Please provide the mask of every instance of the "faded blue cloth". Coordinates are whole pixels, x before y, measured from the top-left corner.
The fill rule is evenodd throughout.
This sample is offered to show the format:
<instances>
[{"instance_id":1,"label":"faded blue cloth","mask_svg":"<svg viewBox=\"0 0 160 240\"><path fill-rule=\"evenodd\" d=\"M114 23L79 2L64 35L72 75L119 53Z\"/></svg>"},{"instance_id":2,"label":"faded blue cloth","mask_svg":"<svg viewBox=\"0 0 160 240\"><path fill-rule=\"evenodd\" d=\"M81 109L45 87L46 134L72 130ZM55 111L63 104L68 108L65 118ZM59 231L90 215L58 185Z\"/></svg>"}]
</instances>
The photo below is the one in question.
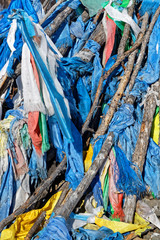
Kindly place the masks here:
<instances>
[{"instance_id":1,"label":"faded blue cloth","mask_svg":"<svg viewBox=\"0 0 160 240\"><path fill-rule=\"evenodd\" d=\"M155 24L152 32L150 38L148 46L148 56L147 61L144 67L138 74L137 79L141 80L149 84L151 84L155 82L159 79L160 65L159 66L160 58L160 37L159 39L160 31L160 27L159 29L160 23L160 16L159 16Z\"/></svg>"},{"instance_id":2,"label":"faded blue cloth","mask_svg":"<svg viewBox=\"0 0 160 240\"><path fill-rule=\"evenodd\" d=\"M35 22L38 23L39 21L35 10L31 2L31 0L12 0L8 8L8 12L11 13L12 10L15 9L22 9L26 12L27 12L28 15L32 17Z\"/></svg>"},{"instance_id":3,"label":"faded blue cloth","mask_svg":"<svg viewBox=\"0 0 160 240\"><path fill-rule=\"evenodd\" d=\"M52 36L52 40L55 44L57 48L59 48L63 46L64 48L68 47L72 47L72 40L70 34L70 30L69 28L68 17L58 29L56 32L57 33Z\"/></svg>"},{"instance_id":4,"label":"faded blue cloth","mask_svg":"<svg viewBox=\"0 0 160 240\"><path fill-rule=\"evenodd\" d=\"M64 92L64 94L67 99L69 103L70 112L72 120L74 123L76 127L78 127L79 130L82 124L82 120L79 118L81 118L78 112L77 106L76 105L76 101L73 95L72 87L73 87L75 80L73 74L72 76L72 71L69 71L68 68L70 68L70 64L69 65L67 65L67 61L65 61L66 67L63 65L63 60L61 63L61 60L58 64L57 73L57 77L61 84ZM75 64L71 64L73 67L74 65ZM78 63L77 65L77 70L78 68ZM79 65L80 67L80 64Z\"/></svg>"},{"instance_id":5,"label":"faded blue cloth","mask_svg":"<svg viewBox=\"0 0 160 240\"><path fill-rule=\"evenodd\" d=\"M29 160L29 173L31 180L31 185L35 187L36 187L38 183L38 179L46 179L47 177L47 170L46 163L47 157L46 152L44 155L38 156L35 149L33 145L32 144L32 149L33 147L32 153Z\"/></svg>"},{"instance_id":6,"label":"faded blue cloth","mask_svg":"<svg viewBox=\"0 0 160 240\"><path fill-rule=\"evenodd\" d=\"M103 81L103 85L102 90L103 91L105 95L104 98L104 102L107 103L109 101L111 101L111 99L114 95L117 90L119 83L117 76L120 76L118 75L122 74L123 70L121 63L117 68L115 68L111 74L110 74L108 78ZM103 73L104 74L113 66L117 59L117 55L114 55L110 57L107 62Z\"/></svg>"},{"instance_id":7,"label":"faded blue cloth","mask_svg":"<svg viewBox=\"0 0 160 240\"><path fill-rule=\"evenodd\" d=\"M67 141L69 140L64 137L66 136L61 137L61 133L59 127L58 129L57 123L54 117L50 117L48 121L49 123L49 134L52 142L54 146L57 150L57 155L56 159L59 161L62 161L64 155L63 152L64 151L66 155L67 161L67 167L65 175L65 180L70 182L70 186L74 191L81 181L84 175L83 159L83 155L82 138L80 134L73 123L71 121L71 127L73 139L73 142Z\"/></svg>"},{"instance_id":8,"label":"faded blue cloth","mask_svg":"<svg viewBox=\"0 0 160 240\"><path fill-rule=\"evenodd\" d=\"M78 83L77 81L76 89L77 101L79 112L83 122L84 123L87 117L91 107L91 100L87 90L83 82L82 78L79 78Z\"/></svg>"},{"instance_id":9,"label":"faded blue cloth","mask_svg":"<svg viewBox=\"0 0 160 240\"><path fill-rule=\"evenodd\" d=\"M0 34L1 34L7 31L10 27L11 22L8 18L9 15L12 14L12 10L15 9L22 9L26 12L27 12L28 15L32 17L35 22L38 23L39 20L38 19L36 12L33 7L30 0L12 0L7 10L1 12L1 13L3 16L3 17L0 21Z\"/></svg>"},{"instance_id":10,"label":"faded blue cloth","mask_svg":"<svg viewBox=\"0 0 160 240\"><path fill-rule=\"evenodd\" d=\"M140 178L132 168L132 164L131 163L126 157L124 153L118 146L114 146L114 149L116 154L116 158L117 166L114 166L114 177L116 184L117 189L120 191L122 191L128 195L135 195L140 196L140 194L144 192L146 189L142 179L142 177ZM139 170L139 174L141 177L140 171Z\"/></svg>"},{"instance_id":11,"label":"faded blue cloth","mask_svg":"<svg viewBox=\"0 0 160 240\"><path fill-rule=\"evenodd\" d=\"M16 110L14 109L8 110L5 114L5 118L8 118L9 115L11 115L15 117L16 117L17 121L19 119L23 119L24 117L24 112L23 108L21 108L17 109Z\"/></svg>"},{"instance_id":12,"label":"faded blue cloth","mask_svg":"<svg viewBox=\"0 0 160 240\"><path fill-rule=\"evenodd\" d=\"M82 19L82 16L79 16L76 22L72 22L70 27L70 31L75 37L76 35L76 41L74 45L71 49L68 55L68 57L72 57L82 49L82 48L85 44L87 40L96 27L96 26L90 18L87 22L88 23L84 23Z\"/></svg>"},{"instance_id":13,"label":"faded blue cloth","mask_svg":"<svg viewBox=\"0 0 160 240\"><path fill-rule=\"evenodd\" d=\"M72 240L71 236L70 235L66 226L66 223L64 218L60 217L54 217L56 218L51 218L50 217L49 222L46 227L43 228L37 235L32 238L33 239L38 236L38 239L41 240Z\"/></svg>"},{"instance_id":14,"label":"faded blue cloth","mask_svg":"<svg viewBox=\"0 0 160 240\"><path fill-rule=\"evenodd\" d=\"M111 122L109 126L109 132L113 132L118 134L120 133L129 126L134 124L135 121L133 116L134 108L131 104L123 104L114 115L114 117L113 117Z\"/></svg>"},{"instance_id":15,"label":"faded blue cloth","mask_svg":"<svg viewBox=\"0 0 160 240\"><path fill-rule=\"evenodd\" d=\"M133 95L136 99L137 102L138 100L139 104L147 92L147 90L149 86L145 81L141 81L137 79L136 80L132 90L130 91L130 95Z\"/></svg>"},{"instance_id":16,"label":"faded blue cloth","mask_svg":"<svg viewBox=\"0 0 160 240\"><path fill-rule=\"evenodd\" d=\"M100 78L102 74L102 67L100 58L99 54L100 46L98 43L92 40L88 40L87 44L86 44L85 48L88 49L94 53L95 55L93 63L94 70L93 70L91 82L92 85L91 90L91 97L93 103L95 96L97 89Z\"/></svg>"},{"instance_id":17,"label":"faded blue cloth","mask_svg":"<svg viewBox=\"0 0 160 240\"><path fill-rule=\"evenodd\" d=\"M149 145L148 147L146 159L143 170L143 175L145 183L149 186L151 191L154 193L155 197L160 198L160 147L154 142L152 138L151 137L149 141Z\"/></svg>"},{"instance_id":18,"label":"faded blue cloth","mask_svg":"<svg viewBox=\"0 0 160 240\"><path fill-rule=\"evenodd\" d=\"M10 58L10 54L11 52L7 42L7 38L9 29L11 24L11 20L9 17L9 15L13 13L12 10L15 9L21 9L25 10L28 15L31 16L36 23L38 22L38 18L36 12L33 7L30 0L12 0L8 8L0 13L4 16L3 17L0 21L0 38L4 39L3 40L3 42L0 47L0 53L1 57L0 66L0 70L1 70L9 58L9 65L7 69L7 72L8 76L12 76L14 73L14 71L12 69L14 59L19 59L21 55L22 43L23 45L22 40L20 32L17 29L16 34L14 46L16 50Z\"/></svg>"},{"instance_id":19,"label":"faded blue cloth","mask_svg":"<svg viewBox=\"0 0 160 240\"><path fill-rule=\"evenodd\" d=\"M115 240L113 239L118 240L123 240L123 235L118 232L116 233L115 234L112 230L105 227L101 227L101 228L98 229L100 230L91 230L87 229L79 228L79 232L78 232L74 230L72 230L72 238L75 240Z\"/></svg>"},{"instance_id":20,"label":"faded blue cloth","mask_svg":"<svg viewBox=\"0 0 160 240\"><path fill-rule=\"evenodd\" d=\"M68 6L69 7L73 9L77 9L78 7L81 3L79 0L68 0L66 1L65 1L58 6L55 10L46 20L42 25L43 28L45 28L49 26L49 24L51 24L54 19L58 14L58 13L64 9L64 8Z\"/></svg>"},{"instance_id":21,"label":"faded blue cloth","mask_svg":"<svg viewBox=\"0 0 160 240\"><path fill-rule=\"evenodd\" d=\"M62 131L66 138L68 138L72 142L72 138L70 126L71 119L70 119L67 108L65 104L63 96L61 96L55 86L52 78L47 68L47 67L43 61L32 40L29 36L33 34L32 28L33 29L31 21L29 26L29 19L28 17L27 22L23 22L27 19L24 16L24 11L20 10L18 10L13 17L13 18L17 19L19 29L20 29L25 40L33 56L37 66L42 76L48 90L51 100L55 113L55 115ZM29 32L30 30L31 28L31 33Z\"/></svg>"},{"instance_id":22,"label":"faded blue cloth","mask_svg":"<svg viewBox=\"0 0 160 240\"><path fill-rule=\"evenodd\" d=\"M139 12L142 17L145 13L145 12L149 12L147 13L151 16L153 16L153 15L156 11L160 4L159 0L143 0L142 3L141 7Z\"/></svg>"},{"instance_id":23,"label":"faded blue cloth","mask_svg":"<svg viewBox=\"0 0 160 240\"><path fill-rule=\"evenodd\" d=\"M102 191L101 184L99 177L99 174L97 174L93 180L91 184L92 191L94 196L94 198L97 204L97 207L102 206L103 206L103 195Z\"/></svg>"},{"instance_id":24,"label":"faded blue cloth","mask_svg":"<svg viewBox=\"0 0 160 240\"><path fill-rule=\"evenodd\" d=\"M56 149L57 150L56 155L56 160L57 162L61 162L63 160L64 156L63 141L60 130L58 123L54 116L54 115L48 118L49 132L50 139L53 145Z\"/></svg>"},{"instance_id":25,"label":"faded blue cloth","mask_svg":"<svg viewBox=\"0 0 160 240\"><path fill-rule=\"evenodd\" d=\"M11 206L13 201L14 191L15 191L14 186L14 175L12 165L11 159L8 155L8 166L7 170L4 174L2 180L0 188L0 221L1 221L7 217L11 212Z\"/></svg>"},{"instance_id":26,"label":"faded blue cloth","mask_svg":"<svg viewBox=\"0 0 160 240\"><path fill-rule=\"evenodd\" d=\"M31 0L31 2L36 12L39 19L40 21L45 15L45 14L40 0Z\"/></svg>"},{"instance_id":27,"label":"faded blue cloth","mask_svg":"<svg viewBox=\"0 0 160 240\"><path fill-rule=\"evenodd\" d=\"M75 190L81 181L84 175L83 158L83 151L82 138L80 134L76 128L72 122L71 124L72 134L74 142L69 142L64 136L64 150L66 154L67 162L67 167L65 175L65 180L70 182L70 185L73 190Z\"/></svg>"},{"instance_id":28,"label":"faded blue cloth","mask_svg":"<svg viewBox=\"0 0 160 240\"><path fill-rule=\"evenodd\" d=\"M78 57L74 57L70 58L69 57L65 58L61 58L61 62L64 68L68 74L69 76L70 74L71 80L70 79L71 84L73 84L77 78L77 74L78 72L80 76L85 74L90 73L93 71L93 66L91 62L89 62L87 63L82 60Z\"/></svg>"},{"instance_id":29,"label":"faded blue cloth","mask_svg":"<svg viewBox=\"0 0 160 240\"><path fill-rule=\"evenodd\" d=\"M99 179L99 175L97 174L93 180L91 184L93 194L95 199L97 203L97 207L99 206L103 206L103 198L101 186L101 183ZM92 162L92 164L99 153L105 140L107 136L105 135L102 136L101 135L95 143L93 151ZM93 145L93 142L92 143Z\"/></svg>"}]
</instances>

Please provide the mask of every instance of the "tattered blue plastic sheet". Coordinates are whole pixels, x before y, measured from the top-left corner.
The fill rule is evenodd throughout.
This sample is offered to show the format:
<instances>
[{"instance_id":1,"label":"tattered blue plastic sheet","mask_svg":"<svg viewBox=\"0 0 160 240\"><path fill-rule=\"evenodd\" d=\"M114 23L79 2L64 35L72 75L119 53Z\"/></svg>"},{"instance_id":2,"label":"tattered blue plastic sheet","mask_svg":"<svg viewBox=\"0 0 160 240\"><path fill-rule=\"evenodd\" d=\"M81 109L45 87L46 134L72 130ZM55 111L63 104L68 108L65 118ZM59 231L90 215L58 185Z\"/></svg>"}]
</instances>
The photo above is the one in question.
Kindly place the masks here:
<instances>
[{"instance_id":1,"label":"tattered blue plastic sheet","mask_svg":"<svg viewBox=\"0 0 160 240\"><path fill-rule=\"evenodd\" d=\"M146 159L143 170L143 175L145 183L149 186L151 191L154 193L155 197L160 198L160 147L154 142L152 138L151 137L149 141L149 145L148 147Z\"/></svg>"},{"instance_id":2,"label":"tattered blue plastic sheet","mask_svg":"<svg viewBox=\"0 0 160 240\"><path fill-rule=\"evenodd\" d=\"M70 35L70 31L68 18L67 18L58 29L54 35L52 36L52 40L55 44L57 48L60 48L62 45L64 48L68 47L72 47L72 40Z\"/></svg>"},{"instance_id":3,"label":"tattered blue plastic sheet","mask_svg":"<svg viewBox=\"0 0 160 240\"><path fill-rule=\"evenodd\" d=\"M8 9L5 10L0 13L4 16L3 17L0 21L0 34L1 34L7 31L10 27L11 22L9 18L8 20L8 15L11 14L12 14L12 10L15 9L22 9L27 12L29 16L31 16L36 23L38 23L39 20L38 19L36 12L33 7L30 0L12 0L8 8Z\"/></svg>"},{"instance_id":4,"label":"tattered blue plastic sheet","mask_svg":"<svg viewBox=\"0 0 160 240\"><path fill-rule=\"evenodd\" d=\"M159 16L155 24L152 32L150 38L148 46L148 54L147 61L144 67L138 74L137 79L141 80L149 84L151 84L155 82L159 79L160 67L160 63L159 65L160 59L160 37L159 39L160 31L160 27L159 29L160 23L160 16Z\"/></svg>"},{"instance_id":5,"label":"tattered blue plastic sheet","mask_svg":"<svg viewBox=\"0 0 160 240\"><path fill-rule=\"evenodd\" d=\"M65 180L70 182L72 187L74 191L75 190L81 181L84 175L83 158L83 153L82 138L79 132L76 128L72 122L71 125L73 140L74 140L73 142L67 141L69 140L64 137L64 150L66 154L67 162L67 167L65 175Z\"/></svg>"},{"instance_id":6,"label":"tattered blue plastic sheet","mask_svg":"<svg viewBox=\"0 0 160 240\"><path fill-rule=\"evenodd\" d=\"M94 24L92 19L89 19L85 24L82 20L82 16L79 16L76 22L72 22L70 28L70 32L76 37L76 41L74 45L71 49L68 55L68 57L72 57L82 49L82 48L85 44L87 40L96 27L96 24Z\"/></svg>"},{"instance_id":7,"label":"tattered blue plastic sheet","mask_svg":"<svg viewBox=\"0 0 160 240\"><path fill-rule=\"evenodd\" d=\"M35 146L32 146L33 150L32 149L32 153L30 157L29 164L29 174L31 178L31 185L33 186L34 183L34 187L37 187L39 177L41 179L45 179L47 178L47 174L46 159L47 158L46 153L44 155L38 156L34 147Z\"/></svg>"},{"instance_id":8,"label":"tattered blue plastic sheet","mask_svg":"<svg viewBox=\"0 0 160 240\"><path fill-rule=\"evenodd\" d=\"M95 96L97 89L100 78L102 74L102 67L100 58L99 54L100 46L98 43L93 40L88 40L87 44L86 44L85 48L88 49L94 53L95 55L93 63L94 71L93 69L91 84L92 84L91 91L91 97L93 103Z\"/></svg>"},{"instance_id":9,"label":"tattered blue plastic sheet","mask_svg":"<svg viewBox=\"0 0 160 240\"><path fill-rule=\"evenodd\" d=\"M17 19L19 29L20 29L23 36L33 56L39 70L43 78L48 90L51 100L55 113L57 119L61 129L65 136L71 141L72 141L72 136L70 126L71 119L70 119L63 97L60 95L55 86L51 76L48 70L34 44L30 37L35 35L34 28L29 19L24 11L20 10L16 10L18 11L14 14L13 18ZM60 112L59 107L60 105L61 110ZM57 103L58 101L59 105L58 107Z\"/></svg>"},{"instance_id":10,"label":"tattered blue plastic sheet","mask_svg":"<svg viewBox=\"0 0 160 240\"><path fill-rule=\"evenodd\" d=\"M58 6L55 10L46 20L42 25L43 29L44 28L50 24L57 15L58 14L61 9L61 12L64 8L68 6L69 7L73 9L77 9L78 7L81 3L79 0L68 0L66 1L65 1Z\"/></svg>"},{"instance_id":11,"label":"tattered blue plastic sheet","mask_svg":"<svg viewBox=\"0 0 160 240\"><path fill-rule=\"evenodd\" d=\"M49 132L50 139L53 145L56 149L57 150L56 155L56 160L57 162L61 162L62 161L64 157L63 140L62 138L60 129L57 121L54 115L48 118Z\"/></svg>"},{"instance_id":12,"label":"tattered blue plastic sheet","mask_svg":"<svg viewBox=\"0 0 160 240\"><path fill-rule=\"evenodd\" d=\"M135 195L140 196L140 194L144 192L146 189L142 179L143 178L139 179L139 178L135 171L132 169L133 165L132 164L126 157L124 153L118 146L114 146L114 148L116 155L116 160L118 168L116 170L116 165L114 170L114 174L115 180L117 175L118 175L117 181L116 182L116 186L119 191L123 191L125 194L130 195ZM140 171L139 172L140 174Z\"/></svg>"},{"instance_id":13,"label":"tattered blue plastic sheet","mask_svg":"<svg viewBox=\"0 0 160 240\"><path fill-rule=\"evenodd\" d=\"M84 123L87 117L91 107L91 100L87 90L83 82L82 78L79 78L79 79L76 86L76 93L77 93L76 95L78 107L80 115L82 119L82 123Z\"/></svg>"},{"instance_id":14,"label":"tattered blue plastic sheet","mask_svg":"<svg viewBox=\"0 0 160 240\"><path fill-rule=\"evenodd\" d=\"M145 13L145 12L149 12L148 13L151 17L156 11L160 4L159 0L143 0L142 3L141 8L140 6L140 10L139 12L142 17Z\"/></svg>"},{"instance_id":15,"label":"tattered blue plastic sheet","mask_svg":"<svg viewBox=\"0 0 160 240\"><path fill-rule=\"evenodd\" d=\"M147 90L149 86L145 81L143 81L136 79L132 90L130 91L130 95L134 96L137 100L140 104L143 98L147 92Z\"/></svg>"},{"instance_id":16,"label":"tattered blue plastic sheet","mask_svg":"<svg viewBox=\"0 0 160 240\"><path fill-rule=\"evenodd\" d=\"M93 180L91 184L92 188L92 191L95 199L97 203L97 207L102 206L103 206L103 197L102 192L101 183L99 179L99 175L97 174L95 178ZM101 136L100 136L96 142L95 142L93 154L92 159L92 163L100 151L105 140L107 136L105 135Z\"/></svg>"},{"instance_id":17,"label":"tattered blue plastic sheet","mask_svg":"<svg viewBox=\"0 0 160 240\"><path fill-rule=\"evenodd\" d=\"M87 229L79 228L79 232L78 232L74 230L72 230L72 236L74 240L115 240L113 239L118 240L124 240L123 235L118 232L114 234L112 230L105 227L101 227L101 228L98 229L100 230L91 230Z\"/></svg>"},{"instance_id":18,"label":"tattered blue plastic sheet","mask_svg":"<svg viewBox=\"0 0 160 240\"><path fill-rule=\"evenodd\" d=\"M31 0L31 2L37 14L39 20L40 20L45 16L45 12L44 11L40 0Z\"/></svg>"},{"instance_id":19,"label":"tattered blue plastic sheet","mask_svg":"<svg viewBox=\"0 0 160 240\"><path fill-rule=\"evenodd\" d=\"M4 66L8 59L9 61L9 65L7 69L7 72L8 76L12 76L14 72L13 72L12 68L14 59L19 59L20 55L21 57L21 53L22 45L23 45L20 32L17 29L16 33L14 46L16 50L10 57L11 51L8 45L7 40L8 33L11 23L11 19L7 17L14 12L11 11L14 9L21 9L25 10L28 14L30 16L33 18L34 22L38 23L39 20L38 19L36 12L33 7L30 0L12 0L8 8L0 13L4 16L3 17L0 21L0 38L4 39L3 40L3 42L0 47L0 53L1 57L0 66L0 71Z\"/></svg>"},{"instance_id":20,"label":"tattered blue plastic sheet","mask_svg":"<svg viewBox=\"0 0 160 240\"><path fill-rule=\"evenodd\" d=\"M123 104L114 115L114 116L109 126L109 132L113 132L118 134L120 133L129 126L134 124L135 121L133 115L134 109L133 105L129 104Z\"/></svg>"},{"instance_id":21,"label":"tattered blue plastic sheet","mask_svg":"<svg viewBox=\"0 0 160 240\"><path fill-rule=\"evenodd\" d=\"M79 75L83 75L89 73L91 73L93 70L93 64L90 62L87 63L82 60L78 57L74 57L70 58L69 57L65 58L61 58L61 61L62 65L66 71L70 76L71 77L70 81L72 85L77 79L77 75L79 72Z\"/></svg>"},{"instance_id":22,"label":"tattered blue plastic sheet","mask_svg":"<svg viewBox=\"0 0 160 240\"><path fill-rule=\"evenodd\" d=\"M66 223L64 218L60 217L56 217L54 218L50 218L49 222L46 227L45 226L34 238L33 236L32 240L36 238L35 237L38 236L38 239L41 240L72 240L71 236L70 235L66 226Z\"/></svg>"},{"instance_id":23,"label":"tattered blue plastic sheet","mask_svg":"<svg viewBox=\"0 0 160 240\"><path fill-rule=\"evenodd\" d=\"M14 192L16 191L14 182L14 176L11 159L8 155L8 168L6 172L5 172L3 176L2 181L0 188L0 221L1 221L7 217L11 212L13 201Z\"/></svg>"},{"instance_id":24,"label":"tattered blue plastic sheet","mask_svg":"<svg viewBox=\"0 0 160 240\"><path fill-rule=\"evenodd\" d=\"M86 91L85 97L85 99L83 95L83 99L82 101L81 94L81 89L76 87L80 80L79 79L77 83L77 78L81 78L81 76L91 76L91 74L93 70L93 65L91 62L87 63L83 61L79 58L78 57L74 57L70 58L69 57L65 58L61 58L61 60L58 64L58 70L57 75L60 82L64 90L65 97L68 99L71 115L73 121L75 125L78 129L80 129L87 114L90 103L90 101L88 101L86 108L85 115L82 120L82 115L84 113L84 109L82 114L81 110L80 108L78 111L77 105L81 105L83 101L89 100L87 92ZM81 82L83 86L84 80L83 83ZM87 87L85 84L85 88Z\"/></svg>"}]
</instances>

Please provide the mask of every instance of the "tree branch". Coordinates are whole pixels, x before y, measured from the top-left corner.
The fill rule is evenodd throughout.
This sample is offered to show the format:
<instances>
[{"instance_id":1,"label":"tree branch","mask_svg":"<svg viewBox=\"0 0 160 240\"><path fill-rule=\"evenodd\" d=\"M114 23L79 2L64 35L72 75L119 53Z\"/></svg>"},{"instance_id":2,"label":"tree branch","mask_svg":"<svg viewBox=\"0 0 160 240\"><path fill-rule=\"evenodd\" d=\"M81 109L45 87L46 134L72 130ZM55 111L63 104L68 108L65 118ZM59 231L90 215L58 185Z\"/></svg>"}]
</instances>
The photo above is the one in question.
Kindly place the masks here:
<instances>
[{"instance_id":1,"label":"tree branch","mask_svg":"<svg viewBox=\"0 0 160 240\"><path fill-rule=\"evenodd\" d=\"M0 222L0 233L4 228L4 227L8 225L10 223L19 215L23 213L36 202L40 200L42 198L42 194L44 198L44 193L46 196L47 194L47 188L48 190L56 178L62 171L66 169L66 164L67 162L66 157L65 157L55 170L48 179L43 182L35 191L32 195L33 196L29 197L27 201L22 205L14 212L6 218ZM46 194L45 193L46 191Z\"/></svg>"}]
</instances>

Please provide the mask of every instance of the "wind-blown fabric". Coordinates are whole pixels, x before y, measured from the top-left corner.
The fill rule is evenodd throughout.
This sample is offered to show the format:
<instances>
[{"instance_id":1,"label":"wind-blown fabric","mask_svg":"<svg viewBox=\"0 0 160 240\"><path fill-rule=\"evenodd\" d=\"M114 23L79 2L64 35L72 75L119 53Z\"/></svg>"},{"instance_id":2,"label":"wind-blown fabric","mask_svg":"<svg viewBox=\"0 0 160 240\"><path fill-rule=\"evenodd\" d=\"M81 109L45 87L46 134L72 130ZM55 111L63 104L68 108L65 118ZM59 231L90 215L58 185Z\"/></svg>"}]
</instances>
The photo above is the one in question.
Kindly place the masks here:
<instances>
[{"instance_id":1,"label":"wind-blown fabric","mask_svg":"<svg viewBox=\"0 0 160 240\"><path fill-rule=\"evenodd\" d=\"M154 193L155 197L160 198L160 161L160 147L154 142L152 138L150 138L147 153L145 164L144 163L143 175L145 183L149 186L151 191Z\"/></svg>"},{"instance_id":2,"label":"wind-blown fabric","mask_svg":"<svg viewBox=\"0 0 160 240\"><path fill-rule=\"evenodd\" d=\"M70 235L66 226L66 223L64 218L60 217L56 217L54 218L50 218L48 225L40 231L37 235L38 235L38 239L43 240L55 240L53 239L60 240L70 240L72 239Z\"/></svg>"},{"instance_id":3,"label":"wind-blown fabric","mask_svg":"<svg viewBox=\"0 0 160 240\"><path fill-rule=\"evenodd\" d=\"M22 73L21 77L22 79L23 92L24 100L24 109L27 113L30 112L41 112L45 114L46 112L45 107L42 101L40 94L40 90L37 85L36 80L34 75L32 66L30 58L30 52L28 47L26 43L24 43L22 53L22 63L21 67Z\"/></svg>"},{"instance_id":4,"label":"wind-blown fabric","mask_svg":"<svg viewBox=\"0 0 160 240\"><path fill-rule=\"evenodd\" d=\"M105 66L107 62L111 55L114 45L116 29L116 25L114 21L108 17L106 13L105 12L103 19L103 25L106 37L106 41L105 46L103 53L103 61L102 59L103 66Z\"/></svg>"},{"instance_id":5,"label":"wind-blown fabric","mask_svg":"<svg viewBox=\"0 0 160 240\"><path fill-rule=\"evenodd\" d=\"M122 208L123 198L123 194L122 192L118 192L116 187L116 183L118 178L118 174L115 174L115 169L117 168L117 164L115 156L113 151L112 149L109 156L110 158L109 176L109 198L114 211L114 214L111 216L114 218L120 218L121 221L123 221L125 216Z\"/></svg>"},{"instance_id":6,"label":"wind-blown fabric","mask_svg":"<svg viewBox=\"0 0 160 240\"><path fill-rule=\"evenodd\" d=\"M7 71L8 76L13 76L14 72L12 68L14 63L15 58L19 60L19 59L21 55L22 46L23 44L21 34L19 30L17 30L15 34L12 30L12 38L11 36L12 41L7 41L7 37L10 35L9 31L11 27L12 23L12 22L9 17L12 12L13 9L24 9L32 18L37 24L39 20L30 0L12 0L8 8L9 9L6 9L1 12L0 29L0 38L3 42L0 46L0 52L1 56L0 67L1 71L3 68L3 72L1 72L1 76L3 76ZM11 50L9 46L11 44L8 42L13 42L14 37L15 39L12 50Z\"/></svg>"},{"instance_id":7,"label":"wind-blown fabric","mask_svg":"<svg viewBox=\"0 0 160 240\"><path fill-rule=\"evenodd\" d=\"M43 59L45 52L42 51L42 49L37 48L30 36L32 37L36 35L34 28L35 27L37 32L39 30L37 26L35 24L33 28L33 26L31 22L23 11L18 10L16 14L12 17L17 19L19 28L20 29L25 40L33 56L37 66L47 88L54 110L57 119L62 131L68 139L72 140L72 138L70 126L70 113L67 99L64 96L62 88L56 76L55 69L56 66L53 63L53 67L49 66L45 64L46 59L44 57L44 62ZM51 54L48 54L48 61L53 60L55 64L57 59L53 58L55 54L51 52ZM49 42L49 46L53 51L53 48ZM46 35L44 33L43 38L44 39ZM23 17L24 21L21 21Z\"/></svg>"},{"instance_id":8,"label":"wind-blown fabric","mask_svg":"<svg viewBox=\"0 0 160 240\"><path fill-rule=\"evenodd\" d=\"M148 46L148 56L147 61L144 67L141 71L139 71L137 78L138 80L146 82L147 84L151 84L155 82L159 79L160 65L159 66L160 58L160 41L159 37L160 31L159 27L160 23L160 16L159 16L154 26L153 30L151 34L150 39Z\"/></svg>"}]
</instances>

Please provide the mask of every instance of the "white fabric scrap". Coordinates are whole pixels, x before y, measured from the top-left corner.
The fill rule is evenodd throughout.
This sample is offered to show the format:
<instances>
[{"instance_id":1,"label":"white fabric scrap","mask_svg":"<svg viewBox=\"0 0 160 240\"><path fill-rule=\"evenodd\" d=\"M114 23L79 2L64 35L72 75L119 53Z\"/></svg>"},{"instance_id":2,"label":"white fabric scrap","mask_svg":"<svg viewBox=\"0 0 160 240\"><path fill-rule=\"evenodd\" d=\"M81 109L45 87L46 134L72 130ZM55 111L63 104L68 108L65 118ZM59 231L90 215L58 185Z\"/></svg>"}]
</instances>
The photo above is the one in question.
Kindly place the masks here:
<instances>
[{"instance_id":1,"label":"white fabric scrap","mask_svg":"<svg viewBox=\"0 0 160 240\"><path fill-rule=\"evenodd\" d=\"M29 180L30 178L28 173L26 174L25 174L22 176L20 176L20 180L21 184L19 188L16 193L15 198L15 203L14 207L13 212L18 208L24 203L25 203L28 198L29 198L30 194L30 180Z\"/></svg>"},{"instance_id":2,"label":"white fabric scrap","mask_svg":"<svg viewBox=\"0 0 160 240\"><path fill-rule=\"evenodd\" d=\"M57 78L57 67L58 65L57 60L61 60L60 59L62 56L56 47L50 39L44 32L40 25L38 24L34 24L36 31L41 40L40 43L40 45L36 44L36 47L50 73L54 83L54 85L56 89L63 98L68 111L68 115L70 116L70 112L68 100L65 98L63 90L61 85ZM54 111L47 88L41 74L39 74L41 83L43 97L45 105L47 109L47 114L50 116L54 114ZM50 49L49 44L54 50L57 54L56 54ZM60 106L59 106L59 110L61 113L62 114ZM57 102L58 106L60 104Z\"/></svg>"},{"instance_id":3,"label":"white fabric scrap","mask_svg":"<svg viewBox=\"0 0 160 240\"><path fill-rule=\"evenodd\" d=\"M15 40L15 36L17 28L17 20L15 19L13 19L11 25L11 27L10 27L8 35L7 40L8 45L12 53L13 52L16 50L14 46Z\"/></svg>"},{"instance_id":4,"label":"white fabric scrap","mask_svg":"<svg viewBox=\"0 0 160 240\"><path fill-rule=\"evenodd\" d=\"M0 71L0 86L2 84L3 80L2 78L6 73L9 62L9 60L8 60ZM10 58L12 54L11 52L9 59Z\"/></svg>"},{"instance_id":5,"label":"white fabric scrap","mask_svg":"<svg viewBox=\"0 0 160 240\"><path fill-rule=\"evenodd\" d=\"M109 4L105 7L105 11L109 14L110 18L111 16L114 20L118 21L122 21L129 24L130 25L134 32L136 37L137 37L140 31L140 28L139 27L135 22L128 14L126 9L125 9L121 12L111 6L112 0L110 0Z\"/></svg>"},{"instance_id":6,"label":"white fabric scrap","mask_svg":"<svg viewBox=\"0 0 160 240\"><path fill-rule=\"evenodd\" d=\"M23 89L24 105L24 109L26 113L30 112L37 111L41 112L45 114L46 112L45 107L41 99L40 93L35 79L32 67L30 60L30 52L28 47L26 43L24 43L22 51L22 58L21 69L22 83Z\"/></svg>"},{"instance_id":7,"label":"white fabric scrap","mask_svg":"<svg viewBox=\"0 0 160 240\"><path fill-rule=\"evenodd\" d=\"M18 86L18 91L13 98L14 109L16 109L20 106L22 101L23 101L23 94L22 87L21 76L18 76L16 80L17 88Z\"/></svg>"}]
</instances>

